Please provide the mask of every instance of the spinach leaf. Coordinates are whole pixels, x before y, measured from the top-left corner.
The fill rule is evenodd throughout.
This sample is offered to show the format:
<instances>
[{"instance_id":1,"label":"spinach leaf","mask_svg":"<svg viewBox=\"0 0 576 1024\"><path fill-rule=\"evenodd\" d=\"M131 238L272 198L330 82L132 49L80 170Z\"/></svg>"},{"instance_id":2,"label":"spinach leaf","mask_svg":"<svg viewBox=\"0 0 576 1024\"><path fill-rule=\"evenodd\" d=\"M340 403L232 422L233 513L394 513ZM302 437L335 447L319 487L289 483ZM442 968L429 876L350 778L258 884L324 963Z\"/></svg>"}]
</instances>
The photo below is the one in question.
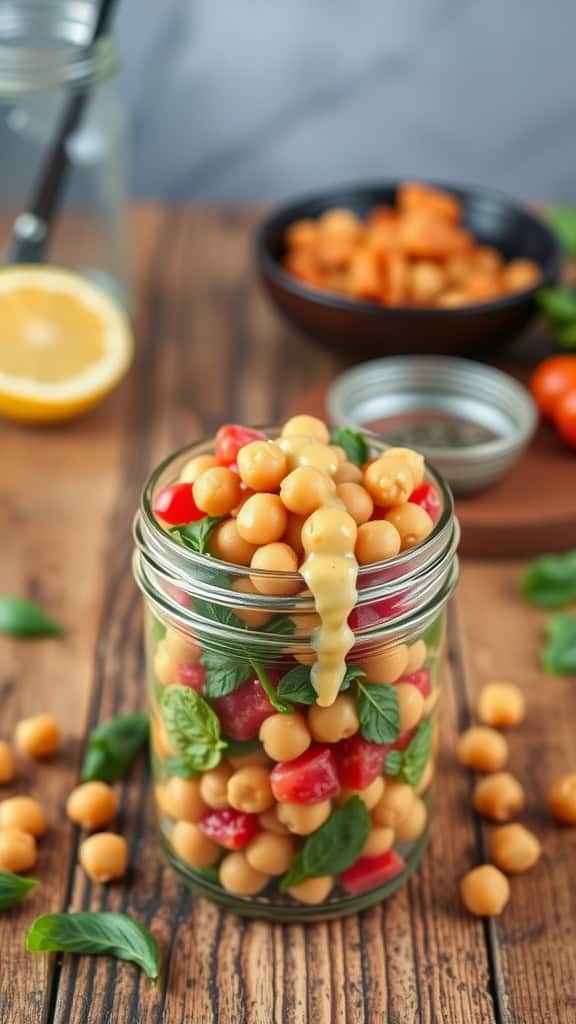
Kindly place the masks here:
<instances>
[{"instance_id":1,"label":"spinach leaf","mask_svg":"<svg viewBox=\"0 0 576 1024\"><path fill-rule=\"evenodd\" d=\"M39 884L36 880L19 876L5 871L0 871L0 911L7 909L20 901L31 889L35 888Z\"/></svg>"},{"instance_id":2,"label":"spinach leaf","mask_svg":"<svg viewBox=\"0 0 576 1024\"><path fill-rule=\"evenodd\" d=\"M414 787L420 782L429 759L431 751L433 728L433 719L429 718L420 723L410 744L404 752L398 751L390 751L386 758L385 769L385 774L400 776L404 782Z\"/></svg>"},{"instance_id":3,"label":"spinach leaf","mask_svg":"<svg viewBox=\"0 0 576 1024\"><path fill-rule=\"evenodd\" d=\"M161 703L164 724L169 738L189 771L200 772L213 768L220 762L226 743L221 739L219 721L215 713L201 696L189 687L171 686L164 690Z\"/></svg>"},{"instance_id":4,"label":"spinach leaf","mask_svg":"<svg viewBox=\"0 0 576 1024\"><path fill-rule=\"evenodd\" d=\"M342 427L332 429L330 436L330 440L331 444L336 445L344 449L348 460L358 466L362 466L370 457L370 448L363 434L350 428Z\"/></svg>"},{"instance_id":5,"label":"spinach leaf","mask_svg":"<svg viewBox=\"0 0 576 1024\"><path fill-rule=\"evenodd\" d=\"M546 672L553 674L576 674L576 614L560 613L549 618L545 625L545 631L548 637L548 641L542 653L542 663Z\"/></svg>"},{"instance_id":6,"label":"spinach leaf","mask_svg":"<svg viewBox=\"0 0 576 1024\"><path fill-rule=\"evenodd\" d=\"M370 830L370 815L365 805L358 796L353 796L340 808L334 811L322 826L308 837L302 849L295 857L288 871L282 879L281 888L285 890L309 878L338 874L352 865L359 857Z\"/></svg>"},{"instance_id":7,"label":"spinach leaf","mask_svg":"<svg viewBox=\"0 0 576 1024\"><path fill-rule=\"evenodd\" d=\"M286 701L308 705L314 704L317 698L317 694L313 686L311 678L311 670L309 666L298 665L285 674L280 681L278 688L278 696ZM354 680L364 677L365 673L361 668L354 666L347 666L339 692L347 691Z\"/></svg>"},{"instance_id":8,"label":"spinach leaf","mask_svg":"<svg viewBox=\"0 0 576 1024\"><path fill-rule=\"evenodd\" d=\"M148 929L124 914L108 912L81 912L77 913L57 913L45 914L34 921L27 935L26 947L29 951L50 952L64 952L95 955L104 954L135 963L156 983L160 969L160 956L158 944Z\"/></svg>"},{"instance_id":9,"label":"spinach leaf","mask_svg":"<svg viewBox=\"0 0 576 1024\"><path fill-rule=\"evenodd\" d=\"M174 527L170 529L170 535L183 546L201 554L205 554L209 552L208 546L211 535L215 527L220 523L224 521L224 517L206 516L201 519L187 524L184 526Z\"/></svg>"},{"instance_id":10,"label":"spinach leaf","mask_svg":"<svg viewBox=\"0 0 576 1024\"><path fill-rule=\"evenodd\" d=\"M536 559L529 564L524 573L521 580L521 588L524 595L531 603L541 607L552 608L561 606L576 601L576 549L565 554L544 556Z\"/></svg>"},{"instance_id":11,"label":"spinach leaf","mask_svg":"<svg viewBox=\"0 0 576 1024\"><path fill-rule=\"evenodd\" d=\"M63 632L63 628L43 611L37 604L26 598L7 595L0 595L0 633L18 637L31 637L53 635L59 635Z\"/></svg>"},{"instance_id":12,"label":"spinach leaf","mask_svg":"<svg viewBox=\"0 0 576 1024\"><path fill-rule=\"evenodd\" d=\"M556 235L561 243L564 247L568 256L572 258L576 258L576 207L563 204L555 204L550 206L546 210L546 217Z\"/></svg>"},{"instance_id":13,"label":"spinach leaf","mask_svg":"<svg viewBox=\"0 0 576 1024\"><path fill-rule=\"evenodd\" d=\"M388 684L370 684L358 683L357 707L361 734L369 741L382 744L392 743L398 736L400 725L400 719L397 694L395 687Z\"/></svg>"},{"instance_id":14,"label":"spinach leaf","mask_svg":"<svg viewBox=\"0 0 576 1024\"><path fill-rule=\"evenodd\" d=\"M139 751L147 744L149 736L149 715L139 712L118 715L102 723L91 732L85 753L81 773L82 782L98 780L110 783L122 778L126 775Z\"/></svg>"}]
</instances>

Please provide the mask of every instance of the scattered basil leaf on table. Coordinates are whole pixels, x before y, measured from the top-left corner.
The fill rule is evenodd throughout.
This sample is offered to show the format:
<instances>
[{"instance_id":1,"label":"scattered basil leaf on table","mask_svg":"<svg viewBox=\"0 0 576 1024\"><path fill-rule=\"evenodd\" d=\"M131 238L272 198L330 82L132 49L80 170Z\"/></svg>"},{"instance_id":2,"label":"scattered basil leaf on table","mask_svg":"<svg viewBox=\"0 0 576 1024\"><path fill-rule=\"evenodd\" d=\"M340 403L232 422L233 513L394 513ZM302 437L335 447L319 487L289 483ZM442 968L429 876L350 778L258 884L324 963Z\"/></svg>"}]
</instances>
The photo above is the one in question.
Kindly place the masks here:
<instances>
[{"instance_id":1,"label":"scattered basil leaf on table","mask_svg":"<svg viewBox=\"0 0 576 1024\"><path fill-rule=\"evenodd\" d=\"M542 652L542 663L545 670L552 674L576 674L576 614L560 613L550 617L545 624L545 631L548 637L548 641Z\"/></svg>"},{"instance_id":2,"label":"scattered basil leaf on table","mask_svg":"<svg viewBox=\"0 0 576 1024\"><path fill-rule=\"evenodd\" d=\"M391 750L386 758L385 769L386 774L400 776L404 782L414 787L420 782L429 759L431 751L433 728L433 719L429 718L420 723L411 742L405 751Z\"/></svg>"},{"instance_id":3,"label":"scattered basil leaf on table","mask_svg":"<svg viewBox=\"0 0 576 1024\"><path fill-rule=\"evenodd\" d=\"M37 881L33 879L24 877L4 871L0 871L0 911L8 908L18 903L27 893L38 885Z\"/></svg>"},{"instance_id":4,"label":"scattered basil leaf on table","mask_svg":"<svg viewBox=\"0 0 576 1024\"><path fill-rule=\"evenodd\" d=\"M522 577L521 588L524 595L531 603L541 607L552 608L559 607L576 601L576 549L565 554L544 556L536 559L528 565Z\"/></svg>"},{"instance_id":5,"label":"scattered basil leaf on table","mask_svg":"<svg viewBox=\"0 0 576 1024\"><path fill-rule=\"evenodd\" d=\"M572 258L576 258L576 207L564 204L555 204L548 207L545 212L546 218L557 236L559 240L566 250L567 255Z\"/></svg>"},{"instance_id":6,"label":"scattered basil leaf on table","mask_svg":"<svg viewBox=\"0 0 576 1024\"><path fill-rule=\"evenodd\" d=\"M160 972L160 954L158 944L148 929L126 915L111 912L47 913L34 921L27 935L26 949L36 952L63 952L94 955L102 954L135 963L156 983Z\"/></svg>"},{"instance_id":7,"label":"scattered basil leaf on table","mask_svg":"<svg viewBox=\"0 0 576 1024\"><path fill-rule=\"evenodd\" d=\"M287 872L282 879L281 888L285 890L309 878L331 875L336 875L350 867L358 858L369 834L371 822L369 813L365 805L358 796L353 796L340 808L334 811L322 826L309 836Z\"/></svg>"},{"instance_id":8,"label":"scattered basil leaf on table","mask_svg":"<svg viewBox=\"0 0 576 1024\"><path fill-rule=\"evenodd\" d=\"M358 683L357 707L361 734L369 741L382 744L392 743L398 737L400 726L400 718L397 693L394 686L387 684L370 684Z\"/></svg>"},{"instance_id":9,"label":"scattered basil leaf on table","mask_svg":"<svg viewBox=\"0 0 576 1024\"><path fill-rule=\"evenodd\" d=\"M569 287L550 287L540 289L537 294L537 298L541 311L554 338L561 347L569 350L576 349L576 290Z\"/></svg>"},{"instance_id":10,"label":"scattered basil leaf on table","mask_svg":"<svg viewBox=\"0 0 576 1024\"><path fill-rule=\"evenodd\" d=\"M301 704L310 705L314 704L317 698L317 694L312 684L310 667L299 665L288 671L281 679L278 688L278 696L283 700ZM361 668L353 666L347 666L339 692L343 692L349 689L352 682L357 679L364 677L365 673Z\"/></svg>"},{"instance_id":11,"label":"scattered basil leaf on table","mask_svg":"<svg viewBox=\"0 0 576 1024\"><path fill-rule=\"evenodd\" d=\"M164 723L169 738L189 771L196 772L206 771L215 767L220 761L226 745L220 734L220 724L217 716L204 699L196 692L190 688L178 686L170 686L163 691L161 704Z\"/></svg>"},{"instance_id":12,"label":"scattered basil leaf on table","mask_svg":"<svg viewBox=\"0 0 576 1024\"><path fill-rule=\"evenodd\" d=\"M220 523L224 521L223 517L206 516L201 519L190 523L184 526L174 527L170 529L170 535L182 545L200 554L204 554L208 553L208 546L211 535L215 527Z\"/></svg>"},{"instance_id":13,"label":"scattered basil leaf on table","mask_svg":"<svg viewBox=\"0 0 576 1024\"><path fill-rule=\"evenodd\" d=\"M36 603L26 598L7 595L0 595L0 633L20 637L31 637L55 635L60 635L63 631L63 627L56 622Z\"/></svg>"},{"instance_id":14,"label":"scattered basil leaf on table","mask_svg":"<svg viewBox=\"0 0 576 1024\"><path fill-rule=\"evenodd\" d=\"M360 467L370 458L370 448L363 434L350 428L339 427L332 430L330 436L330 440L331 444L341 447L345 451L348 461L349 461Z\"/></svg>"},{"instance_id":15,"label":"scattered basil leaf on table","mask_svg":"<svg viewBox=\"0 0 576 1024\"><path fill-rule=\"evenodd\" d=\"M147 714L139 712L118 715L98 725L90 734L82 765L81 778L83 782L97 780L110 783L125 777L139 751L147 744L149 736L149 719Z\"/></svg>"}]
</instances>

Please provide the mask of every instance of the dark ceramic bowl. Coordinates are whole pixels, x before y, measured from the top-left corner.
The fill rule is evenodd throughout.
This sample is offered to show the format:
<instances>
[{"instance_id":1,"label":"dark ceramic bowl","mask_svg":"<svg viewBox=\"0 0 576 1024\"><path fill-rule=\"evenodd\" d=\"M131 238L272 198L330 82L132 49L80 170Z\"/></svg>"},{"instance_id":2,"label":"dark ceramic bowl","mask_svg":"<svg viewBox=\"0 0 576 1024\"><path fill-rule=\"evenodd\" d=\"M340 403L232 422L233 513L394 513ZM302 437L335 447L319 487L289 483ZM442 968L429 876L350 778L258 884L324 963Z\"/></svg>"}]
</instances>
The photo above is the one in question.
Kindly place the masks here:
<instances>
[{"instance_id":1,"label":"dark ceramic bowl","mask_svg":"<svg viewBox=\"0 0 576 1024\"><path fill-rule=\"evenodd\" d=\"M350 186L303 198L278 208L264 220L258 231L256 242L257 259L263 284L272 301L289 322L312 338L332 347L346 348L361 355L415 353L486 354L524 329L536 313L535 287L490 301L459 308L426 308L392 307L350 299L311 288L300 282L282 267L285 229L294 221L303 218L316 218L331 207L346 207L364 218L375 204L394 204L398 181L378 185ZM551 230L539 217L500 193L480 188L464 188L438 184L458 198L463 205L465 225L481 243L496 247L507 259L527 257L542 268L542 285L549 285L557 281L562 261L561 249Z\"/></svg>"}]
</instances>

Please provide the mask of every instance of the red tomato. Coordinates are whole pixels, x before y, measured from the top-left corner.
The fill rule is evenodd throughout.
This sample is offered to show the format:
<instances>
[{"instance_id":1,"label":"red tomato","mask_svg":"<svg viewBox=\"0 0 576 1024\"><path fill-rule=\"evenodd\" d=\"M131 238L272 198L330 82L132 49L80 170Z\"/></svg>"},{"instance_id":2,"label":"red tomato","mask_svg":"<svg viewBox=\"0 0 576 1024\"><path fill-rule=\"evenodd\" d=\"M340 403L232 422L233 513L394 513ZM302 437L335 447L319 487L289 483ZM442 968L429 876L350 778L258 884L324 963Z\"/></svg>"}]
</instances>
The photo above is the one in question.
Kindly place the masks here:
<instances>
[{"instance_id":1,"label":"red tomato","mask_svg":"<svg viewBox=\"0 0 576 1024\"><path fill-rule=\"evenodd\" d=\"M554 411L554 422L560 434L569 445L576 448L576 381L574 389L567 392L562 395L557 404Z\"/></svg>"},{"instance_id":2,"label":"red tomato","mask_svg":"<svg viewBox=\"0 0 576 1024\"><path fill-rule=\"evenodd\" d=\"M422 668L412 673L406 673L397 680L397 683L409 683L418 688L425 699L432 693L432 675L430 669L426 667Z\"/></svg>"},{"instance_id":3,"label":"red tomato","mask_svg":"<svg viewBox=\"0 0 576 1024\"><path fill-rule=\"evenodd\" d=\"M547 417L554 418L556 407L560 399L566 392L576 390L576 355L556 355L544 360L537 368L531 377L530 386L535 399L542 414Z\"/></svg>"},{"instance_id":4,"label":"red tomato","mask_svg":"<svg viewBox=\"0 0 576 1024\"><path fill-rule=\"evenodd\" d=\"M340 788L336 767L336 761L332 750L328 747L314 746L295 759L277 764L271 772L270 781L272 792L276 800L308 804L314 804L335 796Z\"/></svg>"},{"instance_id":5,"label":"red tomato","mask_svg":"<svg viewBox=\"0 0 576 1024\"><path fill-rule=\"evenodd\" d=\"M359 894L376 888L393 878L403 870L405 863L403 859L395 850L391 849L382 854L375 857L360 857L352 866L340 874L340 882L343 888L350 894Z\"/></svg>"},{"instance_id":6,"label":"red tomato","mask_svg":"<svg viewBox=\"0 0 576 1024\"><path fill-rule=\"evenodd\" d=\"M409 499L410 502L418 505L425 510L435 523L439 517L441 509L441 500L437 488L431 483L426 482L413 491Z\"/></svg>"},{"instance_id":7,"label":"red tomato","mask_svg":"<svg viewBox=\"0 0 576 1024\"><path fill-rule=\"evenodd\" d=\"M238 850L244 848L259 830L258 815L250 814L231 809L226 809L219 811L211 811L204 816L199 823L199 828L213 841L229 850Z\"/></svg>"},{"instance_id":8,"label":"red tomato","mask_svg":"<svg viewBox=\"0 0 576 1024\"><path fill-rule=\"evenodd\" d=\"M236 463L239 450L250 442L257 440L265 440L265 435L258 431L251 428L236 424L226 424L220 427L216 435L215 448L215 454L219 464L227 466Z\"/></svg>"},{"instance_id":9,"label":"red tomato","mask_svg":"<svg viewBox=\"0 0 576 1024\"><path fill-rule=\"evenodd\" d=\"M162 490L155 498L153 502L153 511L155 515L170 525L181 525L204 518L205 513L197 508L192 493L192 485L188 483L177 483Z\"/></svg>"},{"instance_id":10,"label":"red tomato","mask_svg":"<svg viewBox=\"0 0 576 1024\"><path fill-rule=\"evenodd\" d=\"M409 610L408 605L404 603L404 595L398 595L365 605L358 605L353 609L348 618L348 624L353 631L375 627L380 623L398 615L400 610Z\"/></svg>"},{"instance_id":11,"label":"red tomato","mask_svg":"<svg viewBox=\"0 0 576 1024\"><path fill-rule=\"evenodd\" d=\"M253 678L244 683L235 691L229 695L213 699L211 703L219 718L223 733L234 740L243 741L257 737L262 721L276 712L257 678Z\"/></svg>"},{"instance_id":12,"label":"red tomato","mask_svg":"<svg viewBox=\"0 0 576 1024\"><path fill-rule=\"evenodd\" d=\"M206 671L203 665L199 662L194 664L179 663L177 667L177 678L179 685L186 686L198 692L202 692L206 677Z\"/></svg>"},{"instance_id":13,"label":"red tomato","mask_svg":"<svg viewBox=\"0 0 576 1024\"><path fill-rule=\"evenodd\" d=\"M373 743L363 738L359 732L352 737L342 741L335 748L338 766L338 774L342 785L358 790L366 788L383 772L386 754L390 748L385 745Z\"/></svg>"},{"instance_id":14,"label":"red tomato","mask_svg":"<svg viewBox=\"0 0 576 1024\"><path fill-rule=\"evenodd\" d=\"M404 751L409 745L416 731L416 727L413 727L400 734L397 738L387 749L391 750Z\"/></svg>"}]
</instances>

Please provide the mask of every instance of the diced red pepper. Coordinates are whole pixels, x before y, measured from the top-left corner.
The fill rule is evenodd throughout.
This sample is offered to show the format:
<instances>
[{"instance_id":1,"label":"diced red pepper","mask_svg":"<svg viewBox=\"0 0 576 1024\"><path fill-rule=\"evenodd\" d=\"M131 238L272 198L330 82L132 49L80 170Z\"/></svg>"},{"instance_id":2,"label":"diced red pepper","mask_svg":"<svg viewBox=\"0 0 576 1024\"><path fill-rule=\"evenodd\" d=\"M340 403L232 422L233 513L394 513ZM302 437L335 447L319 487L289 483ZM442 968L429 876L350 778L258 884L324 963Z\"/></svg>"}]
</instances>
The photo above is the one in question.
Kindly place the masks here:
<instances>
[{"instance_id":1,"label":"diced red pepper","mask_svg":"<svg viewBox=\"0 0 576 1024\"><path fill-rule=\"evenodd\" d=\"M262 721L276 712L257 678L252 678L242 685L235 691L229 695L213 699L211 703L219 718L222 730L224 734L234 740L243 741L257 737Z\"/></svg>"},{"instance_id":2,"label":"diced red pepper","mask_svg":"<svg viewBox=\"0 0 576 1024\"><path fill-rule=\"evenodd\" d=\"M229 850L238 850L244 848L260 829L258 817L256 814L250 814L231 809L216 811L211 811L200 820L199 827L205 835L221 846Z\"/></svg>"},{"instance_id":3,"label":"diced red pepper","mask_svg":"<svg viewBox=\"0 0 576 1024\"><path fill-rule=\"evenodd\" d=\"M438 491L434 484L426 482L413 491L409 499L410 502L418 505L425 510L435 523L439 517L442 506L441 499Z\"/></svg>"},{"instance_id":4,"label":"diced red pepper","mask_svg":"<svg viewBox=\"0 0 576 1024\"><path fill-rule=\"evenodd\" d=\"M156 516L172 526L181 525L204 518L205 513L197 508L193 496L191 483L178 483L165 488L155 496L153 503L153 511Z\"/></svg>"},{"instance_id":5,"label":"diced red pepper","mask_svg":"<svg viewBox=\"0 0 576 1024\"><path fill-rule=\"evenodd\" d=\"M220 427L216 435L215 448L215 455L220 465L230 466L236 462L239 450L246 445L255 440L266 440L265 435L258 431L251 428L236 424L226 424Z\"/></svg>"},{"instance_id":6,"label":"diced red pepper","mask_svg":"<svg viewBox=\"0 0 576 1024\"><path fill-rule=\"evenodd\" d=\"M390 747L368 741L357 732L353 737L342 741L335 747L338 769L338 774L342 785L357 790L365 789L383 772L386 755Z\"/></svg>"},{"instance_id":7,"label":"diced red pepper","mask_svg":"<svg viewBox=\"0 0 576 1024\"><path fill-rule=\"evenodd\" d=\"M335 796L340 788L334 754L329 747L314 746L295 759L277 764L270 774L272 792L276 800L306 804L314 804Z\"/></svg>"},{"instance_id":8,"label":"diced red pepper","mask_svg":"<svg viewBox=\"0 0 576 1024\"><path fill-rule=\"evenodd\" d=\"M395 850L391 849L375 857L360 857L352 866L340 874L340 882L343 888L349 893L355 895L375 889L396 876L404 869L405 863L403 859Z\"/></svg>"},{"instance_id":9,"label":"diced red pepper","mask_svg":"<svg viewBox=\"0 0 576 1024\"><path fill-rule=\"evenodd\" d=\"M414 726L413 728L406 730L398 736L396 740L386 748L386 751L391 750L404 751L409 745L415 733L416 729Z\"/></svg>"},{"instance_id":10,"label":"diced red pepper","mask_svg":"<svg viewBox=\"0 0 576 1024\"><path fill-rule=\"evenodd\" d=\"M408 683L416 687L425 699L431 694L433 687L431 670L425 666L414 672L405 674L398 679L396 683Z\"/></svg>"},{"instance_id":11,"label":"diced red pepper","mask_svg":"<svg viewBox=\"0 0 576 1024\"><path fill-rule=\"evenodd\" d=\"M381 600L364 605L357 605L351 612L348 618L348 624L353 631L374 627L380 623L396 616L400 610L404 610L404 595L400 595L393 597L385 598Z\"/></svg>"},{"instance_id":12,"label":"diced red pepper","mask_svg":"<svg viewBox=\"0 0 576 1024\"><path fill-rule=\"evenodd\" d=\"M191 664L181 662L177 666L177 680L179 685L186 686L198 692L202 691L206 678L206 671L203 665L199 662Z\"/></svg>"}]
</instances>

